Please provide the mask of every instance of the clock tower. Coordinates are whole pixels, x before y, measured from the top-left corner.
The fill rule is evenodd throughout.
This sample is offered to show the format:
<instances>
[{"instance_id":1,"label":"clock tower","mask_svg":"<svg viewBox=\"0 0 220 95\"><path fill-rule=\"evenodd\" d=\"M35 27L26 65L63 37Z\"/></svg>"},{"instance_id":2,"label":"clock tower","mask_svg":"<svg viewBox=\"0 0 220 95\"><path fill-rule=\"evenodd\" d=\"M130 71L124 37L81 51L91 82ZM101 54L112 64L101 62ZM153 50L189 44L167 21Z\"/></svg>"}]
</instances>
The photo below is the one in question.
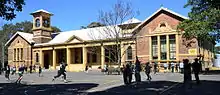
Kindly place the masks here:
<instances>
[{"instance_id":1,"label":"clock tower","mask_svg":"<svg viewBox=\"0 0 220 95\"><path fill-rule=\"evenodd\" d=\"M33 37L34 35L33 40L37 43L45 43L49 42L52 38L51 36L52 30L50 23L51 22L50 17L54 14L52 14L49 12L42 9L40 10L38 10L30 14L33 16L33 27L32 32L33 30Z\"/></svg>"}]
</instances>

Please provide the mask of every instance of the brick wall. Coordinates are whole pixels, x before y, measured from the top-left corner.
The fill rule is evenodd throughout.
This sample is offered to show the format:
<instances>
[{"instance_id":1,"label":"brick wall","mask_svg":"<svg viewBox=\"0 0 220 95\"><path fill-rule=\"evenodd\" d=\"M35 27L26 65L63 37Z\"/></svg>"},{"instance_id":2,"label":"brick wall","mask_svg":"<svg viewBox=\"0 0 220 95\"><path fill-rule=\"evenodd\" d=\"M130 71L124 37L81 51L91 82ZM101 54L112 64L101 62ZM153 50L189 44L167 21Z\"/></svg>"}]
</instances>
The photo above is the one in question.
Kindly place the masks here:
<instances>
[{"instance_id":1,"label":"brick wall","mask_svg":"<svg viewBox=\"0 0 220 95\"><path fill-rule=\"evenodd\" d=\"M16 36L14 40L9 44L8 51L8 61L10 65L16 65L17 63L17 67L18 66L22 64L26 64L28 67L31 63L31 48L29 44L22 38L20 36ZM23 48L23 60L18 61L14 60L14 48Z\"/></svg>"}]
</instances>

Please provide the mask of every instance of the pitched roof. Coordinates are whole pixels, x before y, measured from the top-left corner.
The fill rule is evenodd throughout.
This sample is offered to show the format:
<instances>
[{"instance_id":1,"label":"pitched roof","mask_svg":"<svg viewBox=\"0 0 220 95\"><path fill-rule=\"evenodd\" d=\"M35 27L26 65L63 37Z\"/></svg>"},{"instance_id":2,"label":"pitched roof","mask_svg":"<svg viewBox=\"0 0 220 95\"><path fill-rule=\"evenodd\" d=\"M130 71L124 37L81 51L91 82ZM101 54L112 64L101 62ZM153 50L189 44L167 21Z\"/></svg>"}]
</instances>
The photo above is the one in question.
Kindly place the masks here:
<instances>
[{"instance_id":1,"label":"pitched roof","mask_svg":"<svg viewBox=\"0 0 220 95\"><path fill-rule=\"evenodd\" d=\"M134 31L144 24L154 16L160 12L163 11L165 11L179 17L185 19L189 19L189 18L179 14L173 11L163 7L162 7L159 9L150 16L140 24L139 25L135 27L133 31Z\"/></svg>"},{"instance_id":2,"label":"pitched roof","mask_svg":"<svg viewBox=\"0 0 220 95\"><path fill-rule=\"evenodd\" d=\"M88 29L75 30L63 32L61 32L50 41L47 43L34 44L36 45L34 46L41 45L45 45L60 44L68 42L72 37L75 37L83 41L99 40L102 39L109 39L114 37L116 37L112 35L115 35L113 31L121 29L117 26L103 26L103 27L87 28ZM119 34L120 36L122 35L120 34Z\"/></svg>"},{"instance_id":3,"label":"pitched roof","mask_svg":"<svg viewBox=\"0 0 220 95\"><path fill-rule=\"evenodd\" d=\"M6 43L5 45L8 45L18 34L20 36L30 44L34 42L35 41L31 38L33 38L33 34L29 33L21 32L16 32Z\"/></svg>"},{"instance_id":4,"label":"pitched roof","mask_svg":"<svg viewBox=\"0 0 220 95\"><path fill-rule=\"evenodd\" d=\"M53 14L43 9L39 9L41 10L38 10L34 12L30 13L32 14L41 12L46 13L53 15Z\"/></svg>"}]
</instances>

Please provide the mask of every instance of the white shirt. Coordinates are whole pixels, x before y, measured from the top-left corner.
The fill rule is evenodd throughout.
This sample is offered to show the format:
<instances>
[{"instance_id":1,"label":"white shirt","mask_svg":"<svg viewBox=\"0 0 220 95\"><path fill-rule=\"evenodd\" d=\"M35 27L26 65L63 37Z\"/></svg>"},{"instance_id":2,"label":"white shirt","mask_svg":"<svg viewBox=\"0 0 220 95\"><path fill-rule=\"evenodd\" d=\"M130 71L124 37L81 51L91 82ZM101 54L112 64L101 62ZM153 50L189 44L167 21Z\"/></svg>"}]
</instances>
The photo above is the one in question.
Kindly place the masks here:
<instances>
[{"instance_id":1,"label":"white shirt","mask_svg":"<svg viewBox=\"0 0 220 95\"><path fill-rule=\"evenodd\" d=\"M181 61L180 66L180 68L184 68L184 65Z\"/></svg>"}]
</instances>

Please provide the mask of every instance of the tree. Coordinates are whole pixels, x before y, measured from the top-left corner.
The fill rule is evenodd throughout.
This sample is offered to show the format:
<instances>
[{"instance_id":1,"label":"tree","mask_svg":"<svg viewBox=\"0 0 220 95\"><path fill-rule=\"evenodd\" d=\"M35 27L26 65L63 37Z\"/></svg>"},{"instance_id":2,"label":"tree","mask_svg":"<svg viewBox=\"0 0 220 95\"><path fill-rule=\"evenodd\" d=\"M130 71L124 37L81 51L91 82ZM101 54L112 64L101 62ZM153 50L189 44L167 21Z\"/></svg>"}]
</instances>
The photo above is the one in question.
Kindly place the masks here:
<instances>
[{"instance_id":1,"label":"tree","mask_svg":"<svg viewBox=\"0 0 220 95\"><path fill-rule=\"evenodd\" d=\"M184 30L185 33L183 35L187 38L196 38L199 40L213 40L213 39L217 41L219 40L220 28L220 1L218 0L188 0L187 4L183 7L189 7L191 8L191 12L189 12L188 17L189 15L189 19L186 20L179 24L178 29L180 30Z\"/></svg>"},{"instance_id":2,"label":"tree","mask_svg":"<svg viewBox=\"0 0 220 95\"><path fill-rule=\"evenodd\" d=\"M11 20L16 17L15 11L16 12L21 12L23 7L25 4L24 0L1 0L0 3L0 17L6 20Z\"/></svg>"},{"instance_id":3,"label":"tree","mask_svg":"<svg viewBox=\"0 0 220 95\"><path fill-rule=\"evenodd\" d=\"M93 28L102 26L106 26L105 25L99 22L93 22L88 25L86 26L81 26L81 29Z\"/></svg>"},{"instance_id":4,"label":"tree","mask_svg":"<svg viewBox=\"0 0 220 95\"><path fill-rule=\"evenodd\" d=\"M101 40L100 42L102 45L103 41L104 41L108 40L113 42L116 44L109 46L103 46L105 50L107 50L108 55L105 54L105 58L111 62L109 63L117 63L119 66L121 62L121 59L125 51L121 51L121 48L123 48L122 42L128 39L132 39L126 35L128 29L130 29L130 28L129 24L122 24L127 20L132 18L136 15L135 14L132 7L131 8L131 3L127 2L118 1L113 7L112 10L106 12L104 11L100 11L99 14L99 22L103 25L105 25L105 27L101 27L97 30L95 31L100 31L100 33L102 37L94 37L97 35L93 34L90 34L91 37L95 40ZM89 26L91 25L91 27L93 23L92 22ZM93 33L92 31L91 33Z\"/></svg>"},{"instance_id":5,"label":"tree","mask_svg":"<svg viewBox=\"0 0 220 95\"><path fill-rule=\"evenodd\" d=\"M188 0L187 4L183 7L190 7L191 9L192 10L188 13L189 19L184 20L183 22L179 24L177 28L178 28L179 32L185 31L183 33L183 37L190 39L196 38L198 42L199 47L205 48L213 52L214 52L214 47L215 41L219 41L220 27L220 1L218 0ZM203 62L204 60L204 56L199 56L199 57ZM199 48L199 54L205 50L203 49L203 51ZM210 43L211 41L211 45Z\"/></svg>"},{"instance_id":6,"label":"tree","mask_svg":"<svg viewBox=\"0 0 220 95\"><path fill-rule=\"evenodd\" d=\"M32 33L32 31L33 23L29 21L24 21L22 22L17 23L15 24L5 24L2 26L2 30L0 30L0 42L5 43L12 37L12 35L19 31L21 32ZM52 26L53 32L60 32L62 31L58 28L54 26ZM3 48L6 49L3 51L5 51L4 53L5 57L3 58L8 58L6 57L8 52L7 51L7 47ZM0 45L0 53L2 53L2 45ZM1 54L0 56L2 56Z\"/></svg>"}]
</instances>

